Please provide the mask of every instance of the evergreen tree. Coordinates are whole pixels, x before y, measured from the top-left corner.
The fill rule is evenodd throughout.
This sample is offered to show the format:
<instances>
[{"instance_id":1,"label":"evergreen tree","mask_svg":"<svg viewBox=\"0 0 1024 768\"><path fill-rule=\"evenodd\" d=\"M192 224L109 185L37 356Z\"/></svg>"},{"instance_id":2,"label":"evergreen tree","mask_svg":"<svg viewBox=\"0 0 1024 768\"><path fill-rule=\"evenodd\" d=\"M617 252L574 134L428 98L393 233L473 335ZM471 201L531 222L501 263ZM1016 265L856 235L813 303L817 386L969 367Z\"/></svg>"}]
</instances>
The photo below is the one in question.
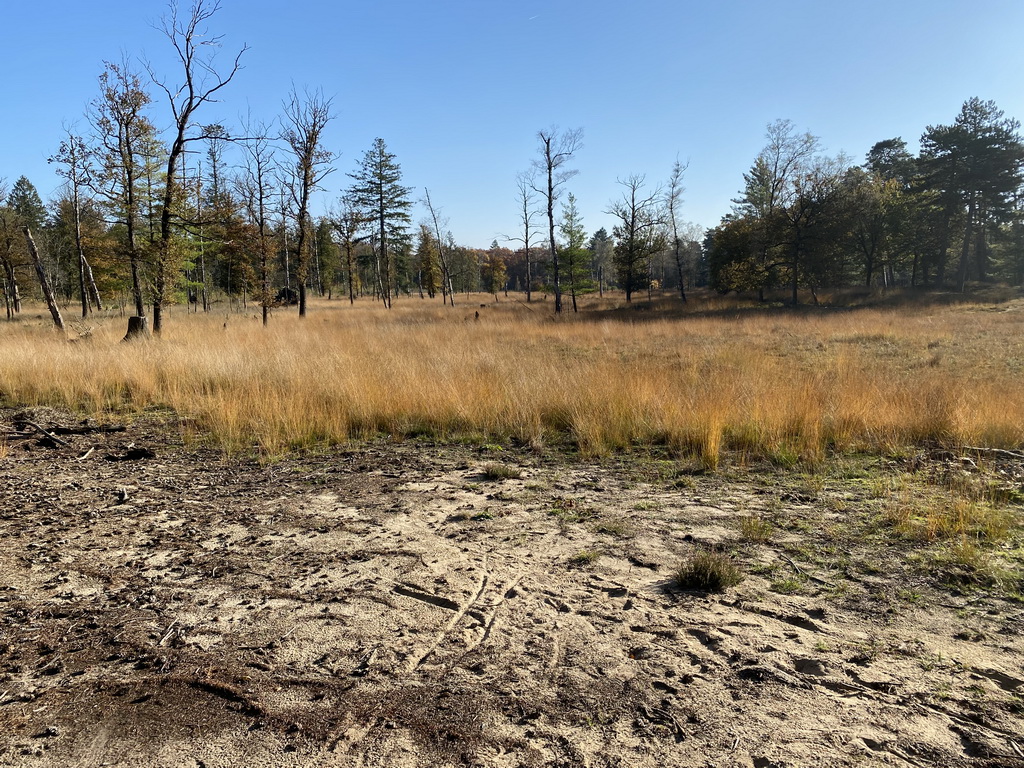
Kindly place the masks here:
<instances>
[{"instance_id":1,"label":"evergreen tree","mask_svg":"<svg viewBox=\"0 0 1024 768\"><path fill-rule=\"evenodd\" d=\"M429 225L421 222L419 229L417 245L415 257L418 267L420 292L425 291L432 300L441 289L441 270L438 250L436 242Z\"/></svg>"},{"instance_id":2,"label":"evergreen tree","mask_svg":"<svg viewBox=\"0 0 1024 768\"><path fill-rule=\"evenodd\" d=\"M605 228L601 227L590 239L587 246L591 256L591 277L597 284L600 295L603 296L604 287L611 282L612 274L614 247L614 242Z\"/></svg>"},{"instance_id":3,"label":"evergreen tree","mask_svg":"<svg viewBox=\"0 0 1024 768\"><path fill-rule=\"evenodd\" d=\"M401 185L401 169L393 154L387 151L386 143L380 138L376 138L371 149L366 152L357 171L348 175L355 181L349 191L354 203L362 213L363 220L373 228L372 242L375 248L378 289L382 300L390 309L393 287L397 271L396 259L403 251L403 245L408 239L406 232L410 219L409 210L412 204L408 196L411 189Z\"/></svg>"},{"instance_id":4,"label":"evergreen tree","mask_svg":"<svg viewBox=\"0 0 1024 768\"><path fill-rule=\"evenodd\" d=\"M957 280L959 289L963 291L970 272L970 257L973 253L974 276L981 281L989 277L987 228L990 224L1010 220L1015 196L1024 180L1024 144L1019 133L1020 122L1006 117L993 102L972 98L964 103L953 125L929 126L922 137L922 166L929 184L944 194L946 200L955 199L965 214Z\"/></svg>"},{"instance_id":5,"label":"evergreen tree","mask_svg":"<svg viewBox=\"0 0 1024 768\"><path fill-rule=\"evenodd\" d=\"M568 287L571 297L573 312L578 312L577 296L593 289L589 279L590 267L590 254L586 247L586 231L583 225L583 221L576 204L576 199L573 193L568 193L567 201L563 206L559 230L562 240L560 268L562 272L561 279L562 284Z\"/></svg>"},{"instance_id":6,"label":"evergreen tree","mask_svg":"<svg viewBox=\"0 0 1024 768\"><path fill-rule=\"evenodd\" d=\"M20 225L29 227L33 232L41 231L47 219L47 211L35 186L25 176L21 176L15 181L7 200L7 204L19 218Z\"/></svg>"}]
</instances>

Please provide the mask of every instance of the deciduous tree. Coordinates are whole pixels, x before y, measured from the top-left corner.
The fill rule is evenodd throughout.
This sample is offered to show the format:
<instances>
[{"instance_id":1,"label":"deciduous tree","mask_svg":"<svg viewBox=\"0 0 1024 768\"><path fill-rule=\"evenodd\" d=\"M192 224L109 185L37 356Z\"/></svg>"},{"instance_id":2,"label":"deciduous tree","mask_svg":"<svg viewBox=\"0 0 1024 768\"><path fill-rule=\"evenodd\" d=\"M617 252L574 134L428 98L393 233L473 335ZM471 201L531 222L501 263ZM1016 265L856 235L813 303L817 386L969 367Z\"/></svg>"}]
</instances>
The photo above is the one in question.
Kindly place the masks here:
<instances>
[{"instance_id":1,"label":"deciduous tree","mask_svg":"<svg viewBox=\"0 0 1024 768\"><path fill-rule=\"evenodd\" d=\"M309 203L312 192L319 187L326 176L334 170L329 166L335 156L324 145L323 133L331 117L331 101L323 96L322 92L307 93L301 98L294 90L284 109L286 127L283 137L295 157L290 169L290 182L289 187L296 218L297 244L295 268L298 286L299 316L305 318L307 306L306 295L310 264L311 227L309 220Z\"/></svg>"},{"instance_id":2,"label":"deciduous tree","mask_svg":"<svg viewBox=\"0 0 1024 768\"><path fill-rule=\"evenodd\" d=\"M158 250L155 267L153 303L153 332L159 335L163 324L163 308L168 295L169 282L175 279L174 273L179 261L172 240L176 218L175 209L180 195L179 162L188 144L206 138L194 123L195 113L205 104L215 101L219 92L230 83L239 70L241 58L248 46L242 46L225 75L217 71L212 53L204 53L219 47L221 36L210 36L205 26L220 8L219 0L195 0L186 18L179 17L176 4L172 4L169 16L163 19L162 30L174 49L181 67L181 82L177 85L170 85L150 71L154 81L166 96L173 120L164 180L164 190L161 211Z\"/></svg>"},{"instance_id":3,"label":"deciduous tree","mask_svg":"<svg viewBox=\"0 0 1024 768\"><path fill-rule=\"evenodd\" d=\"M541 196L545 203L548 223L549 247L551 260L556 314L562 312L561 287L559 273L559 259L556 236L555 204L559 198L562 188L567 181L576 175L579 171L566 167L574 155L582 146L582 129L560 131L556 128L538 131L539 156L534 162L534 168L537 173L534 177L534 188Z\"/></svg>"},{"instance_id":4,"label":"deciduous tree","mask_svg":"<svg viewBox=\"0 0 1024 768\"><path fill-rule=\"evenodd\" d=\"M665 239L659 205L661 194L660 188L649 191L645 189L645 176L633 175L619 182L625 189L620 200L612 202L607 212L617 218L618 222L612 230L616 241L614 259L620 287L625 291L627 302L631 302L634 291L648 289L650 285L649 258L664 247Z\"/></svg>"}]
</instances>

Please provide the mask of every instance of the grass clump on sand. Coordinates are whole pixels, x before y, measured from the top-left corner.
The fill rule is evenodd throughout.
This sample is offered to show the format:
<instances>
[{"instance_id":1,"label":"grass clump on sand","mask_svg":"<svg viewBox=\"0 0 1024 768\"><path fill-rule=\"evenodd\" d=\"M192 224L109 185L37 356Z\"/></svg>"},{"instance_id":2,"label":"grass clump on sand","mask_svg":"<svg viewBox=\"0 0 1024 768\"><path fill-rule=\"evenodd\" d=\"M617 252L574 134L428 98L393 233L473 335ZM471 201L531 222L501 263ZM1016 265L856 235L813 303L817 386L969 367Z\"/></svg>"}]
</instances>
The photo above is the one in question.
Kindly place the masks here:
<instances>
[{"instance_id":1,"label":"grass clump on sand","mask_svg":"<svg viewBox=\"0 0 1024 768\"><path fill-rule=\"evenodd\" d=\"M674 572L673 583L679 589L721 593L743 581L743 573L732 559L726 554L707 549L699 549L689 556Z\"/></svg>"}]
</instances>

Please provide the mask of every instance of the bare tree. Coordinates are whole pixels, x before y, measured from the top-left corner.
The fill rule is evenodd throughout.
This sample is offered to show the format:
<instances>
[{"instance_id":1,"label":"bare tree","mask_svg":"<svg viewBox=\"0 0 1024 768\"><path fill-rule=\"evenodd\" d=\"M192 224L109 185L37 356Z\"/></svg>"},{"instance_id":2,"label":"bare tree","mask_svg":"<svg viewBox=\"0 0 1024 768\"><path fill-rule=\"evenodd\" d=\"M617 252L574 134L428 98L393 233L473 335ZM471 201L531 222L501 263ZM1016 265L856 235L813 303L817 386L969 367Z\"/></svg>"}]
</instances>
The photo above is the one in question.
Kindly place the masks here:
<instances>
[{"instance_id":1,"label":"bare tree","mask_svg":"<svg viewBox=\"0 0 1024 768\"><path fill-rule=\"evenodd\" d=\"M306 287L309 269L309 258L308 251L310 240L309 201L312 193L332 170L329 166L335 156L323 146L323 132L331 117L331 100L324 97L323 92L306 93L302 98L293 90L284 108L285 129L282 137L294 154L294 161L290 169L289 189L296 216L297 232L296 276L298 285L299 305L299 317L306 317Z\"/></svg>"},{"instance_id":2,"label":"bare tree","mask_svg":"<svg viewBox=\"0 0 1024 768\"><path fill-rule=\"evenodd\" d=\"M619 182L625 189L620 200L614 201L606 212L620 220L613 230L616 240L614 257L620 284L626 293L626 301L630 302L635 291L650 288L650 257L665 247L663 223L659 210L660 188L649 192L645 190L645 176L633 175Z\"/></svg>"},{"instance_id":3,"label":"bare tree","mask_svg":"<svg viewBox=\"0 0 1024 768\"><path fill-rule=\"evenodd\" d=\"M446 245L442 234L440 216L440 211L434 207L429 194L429 190L425 188L425 195L424 202L430 215L433 225L442 273L442 292L443 304L446 297L450 304L454 307L454 289L449 256L445 251Z\"/></svg>"},{"instance_id":4,"label":"bare tree","mask_svg":"<svg viewBox=\"0 0 1024 768\"><path fill-rule=\"evenodd\" d=\"M81 221L82 205L82 197L92 180L92 157L82 137L74 134L70 129L65 128L66 137L62 142L56 155L49 157L49 162L59 164L58 174L66 179L72 210L74 240L78 259L79 286L81 300L82 318L87 317L90 307L90 297L97 309L102 310L102 306L91 268L86 258L83 245Z\"/></svg>"},{"instance_id":5,"label":"bare tree","mask_svg":"<svg viewBox=\"0 0 1024 768\"><path fill-rule=\"evenodd\" d=\"M332 217L332 224L339 238L339 245L342 250L350 304L354 304L356 292L359 286L359 278L355 255L355 247L363 239L358 237L358 233L364 225L364 220L357 205L350 195L344 195L341 199L339 212Z\"/></svg>"},{"instance_id":6,"label":"bare tree","mask_svg":"<svg viewBox=\"0 0 1024 768\"><path fill-rule=\"evenodd\" d=\"M155 84L165 93L174 120L174 129L168 153L160 222L159 248L155 271L153 305L153 332L159 334L162 330L164 302L167 294L169 277L174 265L172 250L172 225L174 205L179 194L178 163L188 143L205 139L204 132L189 134L194 128L193 116L202 105L216 101L215 95L230 83L239 70L241 57L249 47L243 45L227 74L220 74L214 66L214 55L201 53L200 47L218 48L223 36L210 36L204 26L220 7L220 0L195 0L186 19L178 16L177 5L172 3L169 17L163 19L162 30L174 48L182 68L182 84L171 87L149 70Z\"/></svg>"},{"instance_id":7,"label":"bare tree","mask_svg":"<svg viewBox=\"0 0 1024 768\"><path fill-rule=\"evenodd\" d=\"M526 292L527 302L531 302L533 273L532 268L531 244L532 236L536 234L536 227L533 219L542 213L533 207L535 200L535 186L531 175L527 173L520 173L516 178L517 190L516 199L523 233L523 237L502 235L504 239L511 242L522 242L524 247L526 268Z\"/></svg>"},{"instance_id":8,"label":"bare tree","mask_svg":"<svg viewBox=\"0 0 1024 768\"><path fill-rule=\"evenodd\" d=\"M274 300L270 285L270 264L274 247L270 230L270 200L273 193L270 183L275 162L273 148L268 137L269 133L265 125L248 125L244 128L248 137L241 142L244 154L244 167L236 185L245 206L250 222L255 226L256 234L257 257L259 262L259 291L258 300L261 307L263 326L268 324L269 310Z\"/></svg>"},{"instance_id":9,"label":"bare tree","mask_svg":"<svg viewBox=\"0 0 1024 768\"><path fill-rule=\"evenodd\" d=\"M582 147L582 129L574 129L561 132L556 128L538 131L539 149L540 157L534 161L534 168L540 173L540 178L535 180L534 190L542 196L546 204L549 234L549 243L552 265L555 302L555 313L562 313L561 291L559 279L558 251L555 236L555 219L554 206L559 197L561 188L568 180L575 176L578 171L565 167L575 152Z\"/></svg>"},{"instance_id":10,"label":"bare tree","mask_svg":"<svg viewBox=\"0 0 1024 768\"><path fill-rule=\"evenodd\" d=\"M685 303L687 300L685 290L684 267L684 253L689 250L684 244L681 238L679 217L684 189L682 182L687 165L683 164L677 159L673 165L665 193L664 203L670 240L678 277L681 300Z\"/></svg>"},{"instance_id":11,"label":"bare tree","mask_svg":"<svg viewBox=\"0 0 1024 768\"><path fill-rule=\"evenodd\" d=\"M65 332L65 325L59 308L48 280L32 234L28 226L23 226L22 229L34 267L36 271L44 297L56 327L62 332Z\"/></svg>"}]
</instances>

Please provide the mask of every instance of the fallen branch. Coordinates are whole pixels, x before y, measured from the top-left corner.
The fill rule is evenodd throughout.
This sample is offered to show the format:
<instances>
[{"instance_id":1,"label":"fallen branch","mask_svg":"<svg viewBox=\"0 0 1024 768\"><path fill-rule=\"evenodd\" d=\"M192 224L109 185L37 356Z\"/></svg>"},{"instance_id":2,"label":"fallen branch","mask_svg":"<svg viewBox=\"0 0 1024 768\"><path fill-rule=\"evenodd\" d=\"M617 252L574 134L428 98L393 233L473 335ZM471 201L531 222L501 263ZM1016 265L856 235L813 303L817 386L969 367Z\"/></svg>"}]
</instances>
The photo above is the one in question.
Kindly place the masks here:
<instances>
[{"instance_id":1,"label":"fallen branch","mask_svg":"<svg viewBox=\"0 0 1024 768\"><path fill-rule=\"evenodd\" d=\"M960 451L967 452L971 452L981 454L993 455L1019 459L1024 459L1024 453L1017 452L1003 449L966 446L965 446Z\"/></svg>"},{"instance_id":2,"label":"fallen branch","mask_svg":"<svg viewBox=\"0 0 1024 768\"><path fill-rule=\"evenodd\" d=\"M789 557L779 552L779 557L787 562L798 574L811 581L830 588L835 588L835 585L825 580L808 573L803 570Z\"/></svg>"},{"instance_id":3,"label":"fallen branch","mask_svg":"<svg viewBox=\"0 0 1024 768\"><path fill-rule=\"evenodd\" d=\"M24 420L23 423L34 428L55 442L66 447L71 447L70 443L58 437L37 424L30 421Z\"/></svg>"}]
</instances>

